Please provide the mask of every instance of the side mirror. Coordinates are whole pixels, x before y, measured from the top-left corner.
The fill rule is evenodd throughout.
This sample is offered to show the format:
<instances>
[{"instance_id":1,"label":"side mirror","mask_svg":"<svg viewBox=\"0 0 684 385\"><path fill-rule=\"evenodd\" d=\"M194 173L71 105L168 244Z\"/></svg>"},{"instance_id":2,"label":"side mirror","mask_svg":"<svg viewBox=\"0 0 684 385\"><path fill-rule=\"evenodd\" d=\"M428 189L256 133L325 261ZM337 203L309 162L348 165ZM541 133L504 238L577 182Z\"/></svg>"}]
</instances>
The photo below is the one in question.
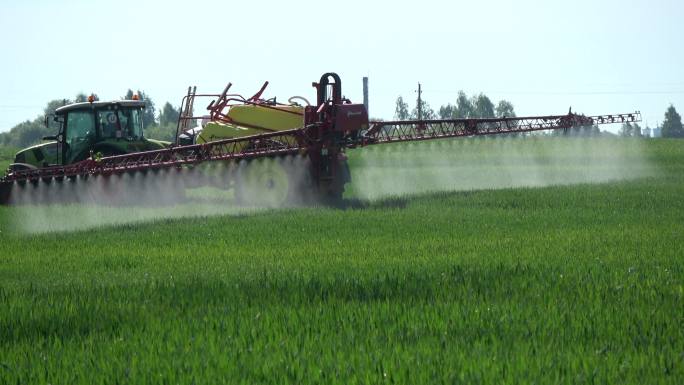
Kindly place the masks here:
<instances>
[{"instance_id":1,"label":"side mirror","mask_svg":"<svg viewBox=\"0 0 684 385\"><path fill-rule=\"evenodd\" d=\"M44 122L44 124L46 128L50 128L50 121L59 122L63 121L56 114L52 113L50 114L45 115Z\"/></svg>"},{"instance_id":2,"label":"side mirror","mask_svg":"<svg viewBox=\"0 0 684 385\"><path fill-rule=\"evenodd\" d=\"M59 135L55 135L51 136L45 136L41 139L43 140L50 141L58 141L59 139Z\"/></svg>"}]
</instances>

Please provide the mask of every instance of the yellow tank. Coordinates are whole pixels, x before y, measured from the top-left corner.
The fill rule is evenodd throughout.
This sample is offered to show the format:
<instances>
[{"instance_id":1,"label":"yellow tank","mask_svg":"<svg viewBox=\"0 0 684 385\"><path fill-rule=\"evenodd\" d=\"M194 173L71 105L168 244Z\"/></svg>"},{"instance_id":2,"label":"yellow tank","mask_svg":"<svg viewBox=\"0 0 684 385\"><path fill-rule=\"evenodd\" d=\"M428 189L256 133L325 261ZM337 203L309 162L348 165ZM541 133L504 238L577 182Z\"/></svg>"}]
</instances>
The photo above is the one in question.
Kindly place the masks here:
<instances>
[{"instance_id":1,"label":"yellow tank","mask_svg":"<svg viewBox=\"0 0 684 385\"><path fill-rule=\"evenodd\" d=\"M208 122L197 139L197 143L202 143L224 139L235 138L259 134L267 132L280 131L298 128L304 126L304 107L295 105L266 107L257 105L238 105L230 107L227 115L235 124L215 122Z\"/></svg>"}]
</instances>

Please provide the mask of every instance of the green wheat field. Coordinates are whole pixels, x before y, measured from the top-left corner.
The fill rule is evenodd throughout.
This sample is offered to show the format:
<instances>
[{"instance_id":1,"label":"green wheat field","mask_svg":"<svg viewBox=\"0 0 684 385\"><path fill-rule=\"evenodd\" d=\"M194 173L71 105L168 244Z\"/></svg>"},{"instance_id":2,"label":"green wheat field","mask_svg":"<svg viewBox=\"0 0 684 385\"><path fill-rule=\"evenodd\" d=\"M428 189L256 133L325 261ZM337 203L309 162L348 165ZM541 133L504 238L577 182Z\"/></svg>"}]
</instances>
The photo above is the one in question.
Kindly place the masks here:
<instances>
[{"instance_id":1,"label":"green wheat field","mask_svg":"<svg viewBox=\"0 0 684 385\"><path fill-rule=\"evenodd\" d=\"M684 384L684 140L510 138L451 141L360 149L349 152L353 177L343 208L304 207L269 210L233 209L229 201L198 199L173 207L96 207L73 205L42 207L0 207L0 384L639 384Z\"/></svg>"}]
</instances>

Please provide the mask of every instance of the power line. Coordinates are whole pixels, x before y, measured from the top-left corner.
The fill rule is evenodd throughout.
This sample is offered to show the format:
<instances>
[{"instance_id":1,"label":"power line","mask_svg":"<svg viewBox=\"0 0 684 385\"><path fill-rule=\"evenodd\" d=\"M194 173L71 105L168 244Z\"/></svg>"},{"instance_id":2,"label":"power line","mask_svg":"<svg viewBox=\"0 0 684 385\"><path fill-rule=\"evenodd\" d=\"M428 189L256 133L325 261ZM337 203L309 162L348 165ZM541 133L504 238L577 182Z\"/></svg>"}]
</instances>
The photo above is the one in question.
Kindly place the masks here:
<instances>
[{"instance_id":1,"label":"power line","mask_svg":"<svg viewBox=\"0 0 684 385\"><path fill-rule=\"evenodd\" d=\"M41 106L23 105L0 105L0 109L42 109L45 107Z\"/></svg>"},{"instance_id":2,"label":"power line","mask_svg":"<svg viewBox=\"0 0 684 385\"><path fill-rule=\"evenodd\" d=\"M678 90L674 91L562 91L554 92L532 91L488 91L489 93L496 94L521 95L597 95L660 95L658 94L667 95L684 95L684 90ZM458 94L461 90L457 91L449 90L431 90L426 90L422 92L452 94Z\"/></svg>"}]
</instances>

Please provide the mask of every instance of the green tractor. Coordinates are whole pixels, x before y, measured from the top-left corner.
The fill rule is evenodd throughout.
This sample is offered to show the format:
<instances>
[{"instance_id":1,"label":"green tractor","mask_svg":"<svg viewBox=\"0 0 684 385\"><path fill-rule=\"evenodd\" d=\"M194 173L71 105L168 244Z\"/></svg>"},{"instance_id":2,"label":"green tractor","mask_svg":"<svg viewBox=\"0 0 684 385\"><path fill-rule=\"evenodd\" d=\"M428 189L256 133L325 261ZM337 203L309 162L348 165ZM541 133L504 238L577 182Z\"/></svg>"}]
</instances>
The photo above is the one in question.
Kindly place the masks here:
<instances>
[{"instance_id":1,"label":"green tractor","mask_svg":"<svg viewBox=\"0 0 684 385\"><path fill-rule=\"evenodd\" d=\"M33 146L20 151L16 155L14 162L10 166L10 172L26 169L32 169L71 164L93 157L119 155L167 148L171 143L144 138L142 116L146 102L138 100L103 101L94 101L75 103L58 108L53 116L46 117L46 127L51 118L60 125L57 135L42 138L50 142Z\"/></svg>"}]
</instances>

